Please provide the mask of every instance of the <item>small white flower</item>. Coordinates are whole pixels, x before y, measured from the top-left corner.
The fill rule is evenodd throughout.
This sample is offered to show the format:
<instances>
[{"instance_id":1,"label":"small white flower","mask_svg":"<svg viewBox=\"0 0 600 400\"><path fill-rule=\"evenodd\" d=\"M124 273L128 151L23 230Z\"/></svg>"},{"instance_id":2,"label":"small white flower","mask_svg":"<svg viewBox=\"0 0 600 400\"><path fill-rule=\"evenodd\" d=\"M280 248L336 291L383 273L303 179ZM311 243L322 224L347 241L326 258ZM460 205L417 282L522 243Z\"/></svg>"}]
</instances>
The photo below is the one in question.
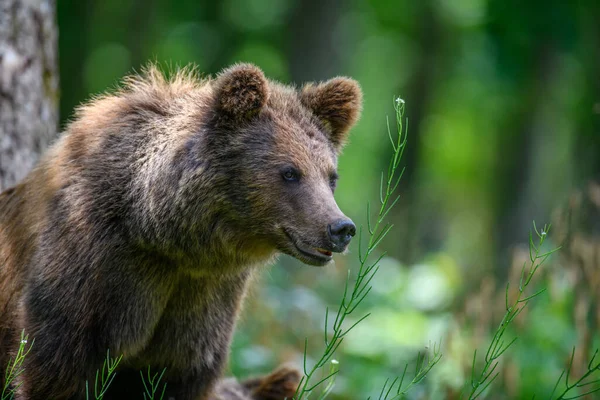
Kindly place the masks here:
<instances>
[{"instance_id":1,"label":"small white flower","mask_svg":"<svg viewBox=\"0 0 600 400\"><path fill-rule=\"evenodd\" d=\"M542 231L541 234L542 236L546 236L547 233L544 231Z\"/></svg>"},{"instance_id":2,"label":"small white flower","mask_svg":"<svg viewBox=\"0 0 600 400\"><path fill-rule=\"evenodd\" d=\"M27 343L27 339L23 339L22 341L21 339L21 344L26 344Z\"/></svg>"},{"instance_id":3,"label":"small white flower","mask_svg":"<svg viewBox=\"0 0 600 400\"><path fill-rule=\"evenodd\" d=\"M339 363L339 361L335 359L332 359L331 362L331 364L338 365Z\"/></svg>"},{"instance_id":4,"label":"small white flower","mask_svg":"<svg viewBox=\"0 0 600 400\"><path fill-rule=\"evenodd\" d=\"M395 100L398 105L403 104L405 104L405 102L402 98L398 97L397 96L396 100Z\"/></svg>"}]
</instances>

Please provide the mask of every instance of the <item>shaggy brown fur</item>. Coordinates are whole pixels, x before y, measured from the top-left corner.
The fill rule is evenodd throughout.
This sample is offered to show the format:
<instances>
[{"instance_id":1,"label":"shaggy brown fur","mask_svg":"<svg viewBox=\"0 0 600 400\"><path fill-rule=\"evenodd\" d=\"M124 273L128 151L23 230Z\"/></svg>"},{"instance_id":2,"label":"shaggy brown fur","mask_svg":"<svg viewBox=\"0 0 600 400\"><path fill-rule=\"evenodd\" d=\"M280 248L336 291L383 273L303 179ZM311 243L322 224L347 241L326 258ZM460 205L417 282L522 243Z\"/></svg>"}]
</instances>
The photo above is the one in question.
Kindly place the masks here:
<instances>
[{"instance_id":1,"label":"shaggy brown fur","mask_svg":"<svg viewBox=\"0 0 600 400\"><path fill-rule=\"evenodd\" d=\"M281 399L292 396L299 377L294 370L283 369L265 378L238 384L218 383L227 358L231 336L249 281L257 267L269 263L279 253L286 253L308 264L323 265L331 261L331 252L343 252L355 230L353 224L340 212L333 197L338 153L360 111L361 93L357 82L343 77L297 90L266 79L258 67L242 63L226 70L213 80L200 80L185 70L169 80L152 67L141 77L127 78L123 90L97 98L81 108L61 139L49 150L35 170L19 185L0 194L0 366L6 365L23 329L36 343L28 356L17 400L82 399L86 380L93 382L107 351L124 357L108 399L131 399L141 394L130 386L141 368L166 369L167 398L190 400L218 399Z\"/></svg>"}]
</instances>

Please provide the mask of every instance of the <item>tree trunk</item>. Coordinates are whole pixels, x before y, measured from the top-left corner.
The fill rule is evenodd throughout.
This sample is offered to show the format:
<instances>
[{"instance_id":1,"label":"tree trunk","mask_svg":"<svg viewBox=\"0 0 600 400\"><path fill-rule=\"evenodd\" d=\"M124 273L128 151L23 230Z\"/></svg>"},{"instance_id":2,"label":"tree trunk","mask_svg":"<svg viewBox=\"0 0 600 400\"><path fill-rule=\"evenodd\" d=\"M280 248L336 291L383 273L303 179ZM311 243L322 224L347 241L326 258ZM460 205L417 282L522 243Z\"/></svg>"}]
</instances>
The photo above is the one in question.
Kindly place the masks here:
<instances>
[{"instance_id":1,"label":"tree trunk","mask_svg":"<svg viewBox=\"0 0 600 400\"><path fill-rule=\"evenodd\" d=\"M57 67L57 29L55 19L55 0L0 0L0 191L17 183L32 169L41 153L57 134L58 100L59 95Z\"/></svg>"},{"instance_id":2,"label":"tree trunk","mask_svg":"<svg viewBox=\"0 0 600 400\"><path fill-rule=\"evenodd\" d=\"M288 46L289 50L290 69L292 81L299 83L310 81L324 80L339 73L340 57L336 49L335 37L332 33L343 12L348 6L348 1L342 0L304 0L297 3L296 8L292 14L293 18L289 21L290 39Z\"/></svg>"}]
</instances>

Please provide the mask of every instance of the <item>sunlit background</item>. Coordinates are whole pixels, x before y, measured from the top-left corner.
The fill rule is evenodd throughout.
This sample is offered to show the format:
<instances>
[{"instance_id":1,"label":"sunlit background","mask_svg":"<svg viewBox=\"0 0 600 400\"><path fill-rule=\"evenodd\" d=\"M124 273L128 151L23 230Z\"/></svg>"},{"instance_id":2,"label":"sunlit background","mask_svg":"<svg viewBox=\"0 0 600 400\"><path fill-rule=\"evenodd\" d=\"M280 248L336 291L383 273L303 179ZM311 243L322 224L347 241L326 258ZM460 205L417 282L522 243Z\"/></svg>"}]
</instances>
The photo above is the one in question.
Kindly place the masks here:
<instances>
[{"instance_id":1,"label":"sunlit background","mask_svg":"<svg viewBox=\"0 0 600 400\"><path fill-rule=\"evenodd\" d=\"M550 234L549 248L564 244L564 249L544 266L532 286L549 289L531 302L507 334L507 341L520 337L500 362L490 398L547 398L571 354L573 345L578 347L572 375L584 372L587 358L599 345L600 303L600 187L590 182L600 173L600 1L435 0L268 0L182 1L160 0L59 0L58 9L62 125L67 122L75 106L92 95L114 87L121 76L138 70L151 59L169 67L194 63L208 76L237 61L255 62L269 77L296 85L346 74L360 81L364 92L364 112L339 163L340 181L336 196L341 208L360 225L366 222L366 202L377 202L381 171L386 169L391 150L386 131L386 116L394 117L393 100L398 95L405 100L410 130L399 204L389 217L394 227L378 250L386 253L367 300L355 311L355 320L369 311L372 315L349 334L335 356L340 370L331 399L376 399L385 380L401 374L407 362L412 370L416 355L441 342L443 357L423 382L409 392L408 398L455 399L470 376L474 349L484 352L503 314L507 279L517 287L522 264L528 259L527 242L532 223L556 222ZM347 270L357 271L357 239L348 255L336 257L336 264L322 269L304 266L286 256L263 276L251 295L233 345L229 373L240 377L262 373L285 361L301 366L304 338L308 337L308 364L322 352L325 308L339 305Z\"/></svg>"}]
</instances>

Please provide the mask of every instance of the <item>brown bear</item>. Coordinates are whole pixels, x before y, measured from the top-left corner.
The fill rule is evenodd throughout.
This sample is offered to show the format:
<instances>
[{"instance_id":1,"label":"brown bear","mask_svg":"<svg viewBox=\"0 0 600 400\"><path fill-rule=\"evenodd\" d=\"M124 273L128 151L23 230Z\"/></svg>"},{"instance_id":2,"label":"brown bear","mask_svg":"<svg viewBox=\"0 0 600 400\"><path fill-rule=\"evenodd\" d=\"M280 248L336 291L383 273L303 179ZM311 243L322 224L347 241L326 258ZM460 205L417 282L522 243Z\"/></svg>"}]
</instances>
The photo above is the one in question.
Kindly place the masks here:
<instances>
[{"instance_id":1,"label":"brown bear","mask_svg":"<svg viewBox=\"0 0 600 400\"><path fill-rule=\"evenodd\" d=\"M223 71L214 79L200 80L189 69L167 79L153 66L142 75L128 78L118 92L98 97L79 109L63 136L52 146L32 173L20 184L0 194L0 366L5 366L18 344L21 330L36 341L26 358L17 400L84 399L86 381L93 383L107 353L124 356L106 399L141 399L141 392L133 383L144 369L165 370L166 399L197 400L224 398L291 399L299 379L296 370L283 369L265 378L230 384L220 380L239 310L252 275L282 252L309 264L321 267L331 261L333 252L344 252L356 228L338 207L334 199L337 160L350 128L359 116L362 100L358 83L343 76L297 89L266 79L261 69L249 64L239 64Z\"/></svg>"}]
</instances>

